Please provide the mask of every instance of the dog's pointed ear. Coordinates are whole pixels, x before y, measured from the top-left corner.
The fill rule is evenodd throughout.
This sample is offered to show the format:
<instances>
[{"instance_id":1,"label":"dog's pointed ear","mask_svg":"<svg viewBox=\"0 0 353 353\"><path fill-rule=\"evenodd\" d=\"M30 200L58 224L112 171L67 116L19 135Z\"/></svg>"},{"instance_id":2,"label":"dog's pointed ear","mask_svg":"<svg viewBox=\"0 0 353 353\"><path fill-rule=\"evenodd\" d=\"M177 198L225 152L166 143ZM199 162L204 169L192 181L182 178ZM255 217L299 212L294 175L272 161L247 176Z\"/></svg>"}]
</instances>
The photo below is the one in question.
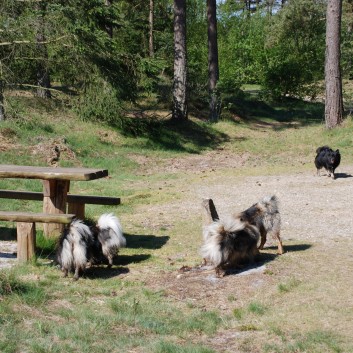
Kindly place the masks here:
<instances>
[{"instance_id":1,"label":"dog's pointed ear","mask_svg":"<svg viewBox=\"0 0 353 353\"><path fill-rule=\"evenodd\" d=\"M339 149L338 150L337 148L336 153L339 153Z\"/></svg>"}]
</instances>

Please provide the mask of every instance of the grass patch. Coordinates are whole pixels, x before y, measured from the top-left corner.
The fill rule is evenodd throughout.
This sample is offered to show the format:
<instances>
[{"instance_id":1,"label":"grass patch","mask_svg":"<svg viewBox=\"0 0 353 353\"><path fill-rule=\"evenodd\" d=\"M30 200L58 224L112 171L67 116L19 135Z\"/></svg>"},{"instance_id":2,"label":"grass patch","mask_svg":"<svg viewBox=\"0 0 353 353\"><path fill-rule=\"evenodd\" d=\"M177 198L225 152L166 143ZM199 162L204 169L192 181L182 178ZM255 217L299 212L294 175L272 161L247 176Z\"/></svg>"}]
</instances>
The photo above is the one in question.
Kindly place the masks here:
<instances>
[{"instance_id":1,"label":"grass patch","mask_svg":"<svg viewBox=\"0 0 353 353\"><path fill-rule=\"evenodd\" d=\"M289 292L300 285L301 282L298 280L294 278L291 278L290 280L285 283L281 283L278 285L278 289L280 293L285 293Z\"/></svg>"},{"instance_id":2,"label":"grass patch","mask_svg":"<svg viewBox=\"0 0 353 353\"><path fill-rule=\"evenodd\" d=\"M215 351L206 347L189 345L178 345L170 342L162 341L158 343L153 347L153 352L156 353L214 353Z\"/></svg>"},{"instance_id":3,"label":"grass patch","mask_svg":"<svg viewBox=\"0 0 353 353\"><path fill-rule=\"evenodd\" d=\"M248 311L251 313L258 315L263 315L265 313L266 309L266 307L260 303L256 302L253 302L248 305Z\"/></svg>"},{"instance_id":4,"label":"grass patch","mask_svg":"<svg viewBox=\"0 0 353 353\"><path fill-rule=\"evenodd\" d=\"M243 309L239 308L234 308L232 312L234 317L238 320L242 319L243 315L244 314Z\"/></svg>"},{"instance_id":5,"label":"grass patch","mask_svg":"<svg viewBox=\"0 0 353 353\"><path fill-rule=\"evenodd\" d=\"M341 346L340 338L336 335L330 332L326 331L315 330L304 334L292 334L288 337L283 334L283 332L280 332L282 343L280 344L266 344L264 348L265 352L285 353L296 352L306 352L319 353L323 352L342 353L346 350Z\"/></svg>"},{"instance_id":6,"label":"grass patch","mask_svg":"<svg viewBox=\"0 0 353 353\"><path fill-rule=\"evenodd\" d=\"M47 297L45 291L39 286L35 283L31 283L27 281L21 280L15 271L12 270L7 272L3 271L0 271L0 297L13 297L14 299L24 303L28 305L38 305L42 304L47 301Z\"/></svg>"},{"instance_id":7,"label":"grass patch","mask_svg":"<svg viewBox=\"0 0 353 353\"><path fill-rule=\"evenodd\" d=\"M38 257L43 258L52 258L54 257L57 244L58 240L55 238L49 237L45 237L42 230L37 230L36 235L36 252Z\"/></svg>"},{"instance_id":8,"label":"grass patch","mask_svg":"<svg viewBox=\"0 0 353 353\"><path fill-rule=\"evenodd\" d=\"M182 311L173 309L164 304L160 293L148 293L144 292L144 297L137 298L132 296L132 292L122 298L111 301L111 308L116 314L119 320L129 326L138 327L142 330L156 334L167 335L184 335L189 332L198 332L208 334L214 334L221 322L220 316L213 312L199 312L188 306L190 310L186 318Z\"/></svg>"}]
</instances>

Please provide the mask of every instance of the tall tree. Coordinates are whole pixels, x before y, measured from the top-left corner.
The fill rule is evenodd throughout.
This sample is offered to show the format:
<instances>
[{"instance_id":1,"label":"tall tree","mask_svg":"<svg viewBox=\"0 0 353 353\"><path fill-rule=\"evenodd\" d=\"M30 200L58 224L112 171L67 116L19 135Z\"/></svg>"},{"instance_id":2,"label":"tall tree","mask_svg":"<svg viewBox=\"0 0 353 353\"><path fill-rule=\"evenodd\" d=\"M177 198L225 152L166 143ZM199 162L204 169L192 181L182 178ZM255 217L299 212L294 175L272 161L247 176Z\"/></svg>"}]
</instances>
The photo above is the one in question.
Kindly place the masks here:
<instances>
[{"instance_id":1,"label":"tall tree","mask_svg":"<svg viewBox=\"0 0 353 353\"><path fill-rule=\"evenodd\" d=\"M36 26L36 40L37 52L39 57L37 67L37 86L38 84L37 92L37 96L44 98L51 98L50 86L51 88L50 79L48 61L48 51L47 46L45 42L45 24L46 2L40 2L36 4L36 7L38 14Z\"/></svg>"},{"instance_id":2,"label":"tall tree","mask_svg":"<svg viewBox=\"0 0 353 353\"><path fill-rule=\"evenodd\" d=\"M150 0L149 7L149 55L151 58L154 57L154 40L153 36L154 24L154 0Z\"/></svg>"},{"instance_id":3,"label":"tall tree","mask_svg":"<svg viewBox=\"0 0 353 353\"><path fill-rule=\"evenodd\" d=\"M173 93L173 98L172 119L181 120L187 120L187 67L186 48L186 0L174 0L174 70Z\"/></svg>"},{"instance_id":4,"label":"tall tree","mask_svg":"<svg viewBox=\"0 0 353 353\"><path fill-rule=\"evenodd\" d=\"M210 110L209 119L214 122L218 120L220 112L220 98L219 93L217 89L217 84L219 77L218 51L217 32L216 2L216 0L207 0L207 7L208 29L208 60L209 82L210 106Z\"/></svg>"},{"instance_id":5,"label":"tall tree","mask_svg":"<svg viewBox=\"0 0 353 353\"><path fill-rule=\"evenodd\" d=\"M342 6L342 0L328 0L327 6L326 27L326 49L325 72L325 118L326 128L330 129L335 127L341 123L343 118L343 113L342 82L340 64L340 38L341 28Z\"/></svg>"},{"instance_id":6,"label":"tall tree","mask_svg":"<svg viewBox=\"0 0 353 353\"><path fill-rule=\"evenodd\" d=\"M2 71L1 66L1 60L0 63L0 122L5 120L6 116L5 114L4 101L4 97L3 93L4 89L4 82L2 78L1 71Z\"/></svg>"}]
</instances>

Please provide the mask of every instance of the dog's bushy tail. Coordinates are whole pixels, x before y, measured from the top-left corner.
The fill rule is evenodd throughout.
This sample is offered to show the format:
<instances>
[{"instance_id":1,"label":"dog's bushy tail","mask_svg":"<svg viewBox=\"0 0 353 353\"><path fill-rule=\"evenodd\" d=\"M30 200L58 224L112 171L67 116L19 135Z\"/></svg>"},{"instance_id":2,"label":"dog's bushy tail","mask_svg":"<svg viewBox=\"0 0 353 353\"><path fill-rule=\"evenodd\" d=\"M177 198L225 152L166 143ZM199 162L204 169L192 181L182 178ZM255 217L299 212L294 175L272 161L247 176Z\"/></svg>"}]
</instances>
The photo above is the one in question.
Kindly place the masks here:
<instances>
[{"instance_id":1,"label":"dog's bushy tail","mask_svg":"<svg viewBox=\"0 0 353 353\"><path fill-rule=\"evenodd\" d=\"M323 151L329 151L332 149L328 146L326 145L324 146L318 147L316 151L317 154L321 153Z\"/></svg>"},{"instance_id":2,"label":"dog's bushy tail","mask_svg":"<svg viewBox=\"0 0 353 353\"><path fill-rule=\"evenodd\" d=\"M63 234L60 239L59 244L58 256L57 257L59 263L63 268L70 269L76 268L78 267L84 269L88 260L88 253L87 249L90 247L93 242L93 237L90 228L81 221L76 219L72 221L69 227Z\"/></svg>"},{"instance_id":3,"label":"dog's bushy tail","mask_svg":"<svg viewBox=\"0 0 353 353\"><path fill-rule=\"evenodd\" d=\"M110 213L108 214L104 214L100 216L98 220L97 225L100 230L100 234L105 231L108 231L109 235L105 236L104 239L99 239L103 247L114 248L118 249L126 246L126 239L123 234L123 230L120 221L114 214Z\"/></svg>"},{"instance_id":4,"label":"dog's bushy tail","mask_svg":"<svg viewBox=\"0 0 353 353\"><path fill-rule=\"evenodd\" d=\"M232 217L216 221L205 227L204 226L203 233L204 243L200 250L201 256L208 261L210 261L216 267L225 262L226 262L231 252L237 250L238 243L237 236L242 233L246 226L246 224L240 220ZM256 245L257 238L256 237L255 243Z\"/></svg>"}]
</instances>

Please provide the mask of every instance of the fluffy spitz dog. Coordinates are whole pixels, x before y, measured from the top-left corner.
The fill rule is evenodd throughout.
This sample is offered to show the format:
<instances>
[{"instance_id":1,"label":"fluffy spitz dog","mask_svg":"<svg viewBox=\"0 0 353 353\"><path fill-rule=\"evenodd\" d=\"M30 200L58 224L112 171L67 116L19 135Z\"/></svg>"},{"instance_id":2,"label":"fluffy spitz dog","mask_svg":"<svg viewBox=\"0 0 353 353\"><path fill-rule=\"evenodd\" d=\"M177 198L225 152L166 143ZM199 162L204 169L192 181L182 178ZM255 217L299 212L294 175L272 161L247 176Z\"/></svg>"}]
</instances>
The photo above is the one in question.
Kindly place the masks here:
<instances>
[{"instance_id":1,"label":"fluffy spitz dog","mask_svg":"<svg viewBox=\"0 0 353 353\"><path fill-rule=\"evenodd\" d=\"M85 224L80 220L74 220L64 231L59 240L56 255L56 259L66 277L69 272L74 272L74 280L77 280L88 264L91 265L103 257L107 258L109 263L108 267L112 266L114 257L120 248L126 246L126 240L123 234L121 225L117 217L112 214L104 214L99 217L97 224L91 228Z\"/></svg>"},{"instance_id":2,"label":"fluffy spitz dog","mask_svg":"<svg viewBox=\"0 0 353 353\"><path fill-rule=\"evenodd\" d=\"M260 234L261 238L259 249L262 250L267 239L267 234L270 233L277 240L278 246L278 253L281 254L284 252L282 242L280 237L281 219L278 207L279 202L276 196L267 196L244 211L240 213L235 215L235 218L239 219L240 221L249 223L257 228Z\"/></svg>"},{"instance_id":3,"label":"fluffy spitz dog","mask_svg":"<svg viewBox=\"0 0 353 353\"><path fill-rule=\"evenodd\" d=\"M56 259L61 268L65 278L68 274L68 272L74 272L74 280L78 280L81 273L85 270L87 262L90 261L92 254L92 248L94 241L92 233L89 227L80 220L74 219L68 227L65 228L59 240L59 241L56 253Z\"/></svg>"},{"instance_id":4,"label":"fluffy spitz dog","mask_svg":"<svg viewBox=\"0 0 353 353\"><path fill-rule=\"evenodd\" d=\"M257 244L260 235L256 227L253 226L246 222L239 220L241 219L229 218L224 220L218 220L204 227L203 234L204 243L201 248L200 251L205 263L209 262L214 265L217 276L221 277L225 275L227 267L228 268L236 267L246 260L251 262L254 260L254 256L258 253Z\"/></svg>"},{"instance_id":5,"label":"fluffy spitz dog","mask_svg":"<svg viewBox=\"0 0 353 353\"><path fill-rule=\"evenodd\" d=\"M93 250L93 254L94 258L99 259L103 255L108 261L108 267L111 267L113 264L113 258L117 253L119 249L126 246L126 239L123 235L122 227L119 220L115 215L111 214L102 214L98 220L96 226L92 227L93 236L95 241Z\"/></svg>"},{"instance_id":6,"label":"fluffy spitz dog","mask_svg":"<svg viewBox=\"0 0 353 353\"><path fill-rule=\"evenodd\" d=\"M335 174L334 176L335 169L339 166L341 158L339 150L333 151L330 147L326 146L322 146L322 147L317 148L316 152L317 154L315 158L315 165L317 169L317 173L318 177L320 174L320 169L324 168L328 173L329 178L331 175L332 179L335 179Z\"/></svg>"}]
</instances>

